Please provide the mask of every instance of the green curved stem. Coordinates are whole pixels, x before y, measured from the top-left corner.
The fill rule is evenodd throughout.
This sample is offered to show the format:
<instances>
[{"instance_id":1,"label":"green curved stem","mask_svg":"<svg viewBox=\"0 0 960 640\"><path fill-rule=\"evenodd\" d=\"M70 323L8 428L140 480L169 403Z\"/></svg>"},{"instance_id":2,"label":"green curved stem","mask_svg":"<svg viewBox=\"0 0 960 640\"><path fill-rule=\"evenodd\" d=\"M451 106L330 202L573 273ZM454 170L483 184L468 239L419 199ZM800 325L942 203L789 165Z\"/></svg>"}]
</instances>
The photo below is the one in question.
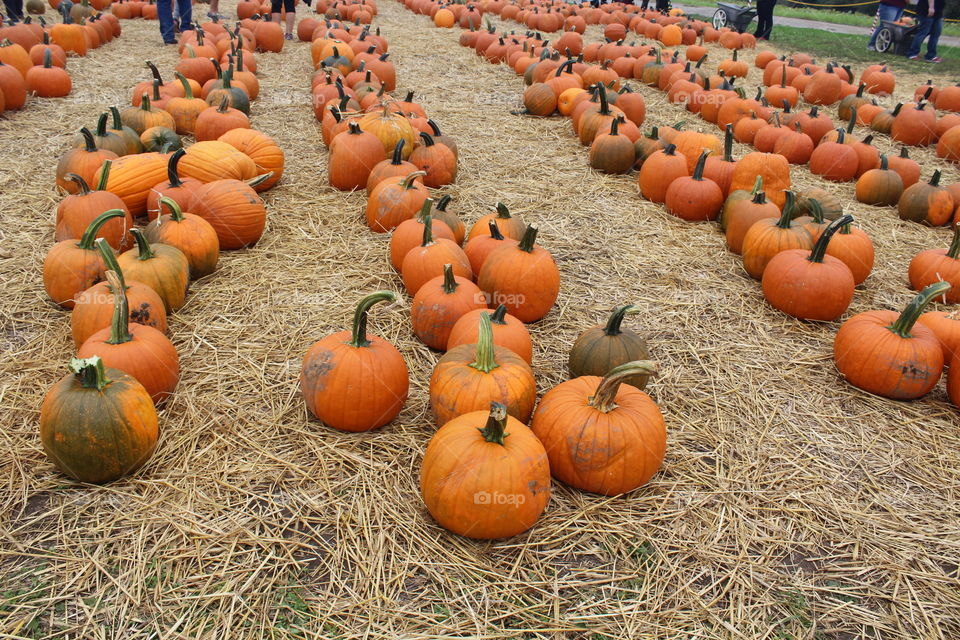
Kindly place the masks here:
<instances>
[{"instance_id":1,"label":"green curved stem","mask_svg":"<svg viewBox=\"0 0 960 640\"><path fill-rule=\"evenodd\" d=\"M104 224L111 219L125 216L125 211L118 209L111 209L99 215L91 222L83 233L77 245L77 247L83 250L96 250L94 242L96 239L96 235Z\"/></svg>"},{"instance_id":2,"label":"green curved stem","mask_svg":"<svg viewBox=\"0 0 960 640\"><path fill-rule=\"evenodd\" d=\"M126 292L120 281L118 276L112 271L107 271L105 275L113 291L114 305L113 316L112 314L110 336L107 342L114 345L129 342L133 339L129 329L129 305Z\"/></svg>"},{"instance_id":3,"label":"green curved stem","mask_svg":"<svg viewBox=\"0 0 960 640\"><path fill-rule=\"evenodd\" d=\"M185 76L184 76L179 72L174 73L184 88L185 96L183 96L187 99L194 99L192 88Z\"/></svg>"},{"instance_id":4,"label":"green curved stem","mask_svg":"<svg viewBox=\"0 0 960 640\"><path fill-rule=\"evenodd\" d=\"M825 229L821 233L813 247L810 254L807 259L811 262L822 263L830 240L837 231L853 222L853 217L847 214L834 221Z\"/></svg>"},{"instance_id":5,"label":"green curved stem","mask_svg":"<svg viewBox=\"0 0 960 640\"><path fill-rule=\"evenodd\" d=\"M939 282L928 285L909 302L895 322L887 328L901 338L912 338L911 330L928 304L937 297L951 289L952 285L948 282Z\"/></svg>"},{"instance_id":6,"label":"green curved stem","mask_svg":"<svg viewBox=\"0 0 960 640\"><path fill-rule=\"evenodd\" d=\"M960 253L960 224L954 226L954 229L952 241L947 251L946 256L952 259L956 259Z\"/></svg>"},{"instance_id":7,"label":"green curved stem","mask_svg":"<svg viewBox=\"0 0 960 640\"><path fill-rule=\"evenodd\" d=\"M104 238L95 239L95 246L101 257L107 270L112 271L117 275L119 281L124 289L128 288L125 283L125 279L122 270L117 262L113 250Z\"/></svg>"},{"instance_id":8,"label":"green curved stem","mask_svg":"<svg viewBox=\"0 0 960 640\"><path fill-rule=\"evenodd\" d=\"M705 163L707 158L710 154L712 150L705 149L699 157L692 176L692 179L696 181L703 181L703 174Z\"/></svg>"},{"instance_id":9,"label":"green curved stem","mask_svg":"<svg viewBox=\"0 0 960 640\"><path fill-rule=\"evenodd\" d=\"M789 229L792 221L795 208L795 196L794 191L784 190L786 201L780 218L776 226L782 229Z\"/></svg>"},{"instance_id":10,"label":"green curved stem","mask_svg":"<svg viewBox=\"0 0 960 640\"><path fill-rule=\"evenodd\" d=\"M374 305L385 301L392 302L396 301L396 294L391 291L381 290L368 295L360 300L355 311L352 328L352 339L348 344L354 347L367 347L372 343L367 339L366 328L369 309Z\"/></svg>"},{"instance_id":11,"label":"green curved stem","mask_svg":"<svg viewBox=\"0 0 960 640\"><path fill-rule=\"evenodd\" d=\"M607 413L616 407L615 398L621 384L626 378L637 375L654 375L657 371L655 362L647 360L639 360L626 363L618 366L609 371L599 384L596 391L589 401L589 405L603 413Z\"/></svg>"},{"instance_id":12,"label":"green curved stem","mask_svg":"<svg viewBox=\"0 0 960 640\"><path fill-rule=\"evenodd\" d=\"M147 239L139 229L134 228L129 231L134 237L136 241L138 253L138 260L146 260L153 259L155 255L151 248Z\"/></svg>"},{"instance_id":13,"label":"green curved stem","mask_svg":"<svg viewBox=\"0 0 960 640\"><path fill-rule=\"evenodd\" d=\"M605 335L614 336L621 334L621 325L624 318L628 313L636 309L635 305L623 305L614 308L609 316L604 329Z\"/></svg>"},{"instance_id":14,"label":"green curved stem","mask_svg":"<svg viewBox=\"0 0 960 640\"><path fill-rule=\"evenodd\" d=\"M170 218L176 222L181 222L185 219L181 207L172 199L165 196L160 197L158 202L162 213L162 207L166 206L170 213Z\"/></svg>"},{"instance_id":15,"label":"green curved stem","mask_svg":"<svg viewBox=\"0 0 960 640\"><path fill-rule=\"evenodd\" d=\"M417 177L424 176L427 174L423 171L414 171L407 175L401 183L401 187L405 190L414 188L414 184Z\"/></svg>"}]
</instances>

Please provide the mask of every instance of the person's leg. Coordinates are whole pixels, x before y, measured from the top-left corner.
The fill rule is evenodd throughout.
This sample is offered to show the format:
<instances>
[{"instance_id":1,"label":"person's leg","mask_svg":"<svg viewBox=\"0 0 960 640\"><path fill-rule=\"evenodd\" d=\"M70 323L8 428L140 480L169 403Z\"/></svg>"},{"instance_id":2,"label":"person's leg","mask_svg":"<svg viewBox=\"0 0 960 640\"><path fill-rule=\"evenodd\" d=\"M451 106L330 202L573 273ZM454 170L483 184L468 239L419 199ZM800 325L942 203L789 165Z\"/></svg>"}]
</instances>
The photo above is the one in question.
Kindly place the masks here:
<instances>
[{"instance_id":1,"label":"person's leg","mask_svg":"<svg viewBox=\"0 0 960 640\"><path fill-rule=\"evenodd\" d=\"M903 15L903 8L880 4L878 9L879 17L877 26L872 35L868 44L868 48L872 50L875 46L877 35L883 26L882 21L896 21Z\"/></svg>"},{"instance_id":2,"label":"person's leg","mask_svg":"<svg viewBox=\"0 0 960 640\"><path fill-rule=\"evenodd\" d=\"M164 43L177 43L174 32L171 0L157 0L157 11L160 30Z\"/></svg>"},{"instance_id":3,"label":"person's leg","mask_svg":"<svg viewBox=\"0 0 960 640\"><path fill-rule=\"evenodd\" d=\"M282 0L271 0L271 18L273 22L280 23L281 21L281 13Z\"/></svg>"},{"instance_id":4,"label":"person's leg","mask_svg":"<svg viewBox=\"0 0 960 640\"><path fill-rule=\"evenodd\" d=\"M773 16L774 2L771 0L759 0L757 4L758 24L757 29L755 33L755 37L768 39L772 30L773 22Z\"/></svg>"},{"instance_id":5,"label":"person's leg","mask_svg":"<svg viewBox=\"0 0 960 640\"><path fill-rule=\"evenodd\" d=\"M287 40L292 40L294 36L292 36L296 18L295 0L283 0L284 8L286 12L286 27L285 36Z\"/></svg>"},{"instance_id":6,"label":"person's leg","mask_svg":"<svg viewBox=\"0 0 960 640\"><path fill-rule=\"evenodd\" d=\"M15 22L23 21L23 0L4 0L4 4L7 12L7 18Z\"/></svg>"},{"instance_id":7,"label":"person's leg","mask_svg":"<svg viewBox=\"0 0 960 640\"><path fill-rule=\"evenodd\" d=\"M193 29L192 18L192 0L176 0L178 6L180 19L179 22L181 32Z\"/></svg>"},{"instance_id":8,"label":"person's leg","mask_svg":"<svg viewBox=\"0 0 960 640\"><path fill-rule=\"evenodd\" d=\"M926 59L931 60L938 58L937 53L937 46L939 38L941 34L943 21L942 17L935 17L930 20L932 20L927 47Z\"/></svg>"},{"instance_id":9,"label":"person's leg","mask_svg":"<svg viewBox=\"0 0 960 640\"><path fill-rule=\"evenodd\" d=\"M907 54L907 58L914 58L918 56L924 40L931 31L933 19L928 16L920 16L918 23L918 30L914 36Z\"/></svg>"},{"instance_id":10,"label":"person's leg","mask_svg":"<svg viewBox=\"0 0 960 640\"><path fill-rule=\"evenodd\" d=\"M216 17L220 18L219 9L219 0L210 0L209 6L208 17L212 18Z\"/></svg>"}]
</instances>

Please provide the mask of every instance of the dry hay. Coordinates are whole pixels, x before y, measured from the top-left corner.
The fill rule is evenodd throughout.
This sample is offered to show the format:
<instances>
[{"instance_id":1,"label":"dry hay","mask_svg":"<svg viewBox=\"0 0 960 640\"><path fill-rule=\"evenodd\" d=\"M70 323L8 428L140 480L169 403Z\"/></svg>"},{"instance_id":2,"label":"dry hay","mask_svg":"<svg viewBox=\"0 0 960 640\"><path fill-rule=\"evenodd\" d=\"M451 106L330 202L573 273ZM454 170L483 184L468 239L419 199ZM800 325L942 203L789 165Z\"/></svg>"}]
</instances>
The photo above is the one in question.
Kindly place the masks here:
<instances>
[{"instance_id":1,"label":"dry hay","mask_svg":"<svg viewBox=\"0 0 960 640\"><path fill-rule=\"evenodd\" d=\"M439 31L393 2L381 0L379 19L400 69L401 87L414 87L429 113L460 142L462 167L453 206L471 222L499 200L541 227L541 242L555 254L564 278L556 310L534 327L535 369L541 393L565 377L565 353L581 330L600 321L613 305L632 302L643 311L629 321L646 334L663 372L648 388L665 412L669 431L667 462L650 485L626 497L609 499L557 487L545 515L529 533L503 542L477 543L445 534L422 507L417 487L419 460L434 428L428 414L427 381L436 355L417 342L410 333L406 304L375 311L370 330L397 343L411 365L411 398L397 422L369 435L342 435L307 419L297 384L301 356L315 339L345 326L362 291L401 287L387 260L387 236L371 234L360 220L364 197L326 188L325 155L306 96L310 67L306 44L290 42L282 55L260 55L263 93L253 108L253 125L276 137L287 153L287 177L268 195L269 223L263 241L254 249L225 254L217 273L194 286L187 305L171 319L172 337L181 354L182 382L161 416L162 440L154 459L135 477L104 487L77 486L55 472L42 453L37 432L39 402L72 353L67 315L45 300L39 266L52 238L53 164L74 130L93 121L104 105L126 102L146 49L166 74L175 60L174 48L160 49L156 22L125 21L123 38L70 65L77 89L68 100L33 101L25 111L0 119L0 253L7 292L0 302L3 327L0 525L0 633L15 637L307 638L957 638L960 634L957 419L941 388L918 402L898 403L865 395L839 380L830 355L836 324L801 323L772 310L711 226L684 223L637 196L634 177L604 177L591 172L566 120L512 116L523 83L456 45L459 30ZM850 312L901 306L907 299L906 264L918 249L946 245L947 232L900 222L893 211L857 205L851 185L831 186L877 242L878 267L856 296ZM673 124L683 112L644 87L650 124ZM929 151L915 151L927 174L939 163ZM821 183L804 169L793 170L799 185Z\"/></svg>"}]
</instances>

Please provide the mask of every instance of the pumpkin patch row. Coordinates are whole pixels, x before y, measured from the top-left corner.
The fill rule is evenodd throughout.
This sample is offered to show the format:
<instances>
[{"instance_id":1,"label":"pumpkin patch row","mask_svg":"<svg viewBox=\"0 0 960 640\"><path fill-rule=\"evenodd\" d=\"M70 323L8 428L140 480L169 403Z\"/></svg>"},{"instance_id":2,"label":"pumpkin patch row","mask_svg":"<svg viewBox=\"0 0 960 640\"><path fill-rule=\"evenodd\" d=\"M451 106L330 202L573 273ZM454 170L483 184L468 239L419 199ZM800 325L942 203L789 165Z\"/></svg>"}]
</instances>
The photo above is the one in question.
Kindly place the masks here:
<instances>
[{"instance_id":1,"label":"pumpkin patch row","mask_svg":"<svg viewBox=\"0 0 960 640\"><path fill-rule=\"evenodd\" d=\"M122 33L118 19L109 14L94 14L90 8L90 13L77 17L77 24L55 24L49 26L41 21L33 22L29 16L21 23L0 28L0 113L6 110L18 110L24 107L28 94L44 98L66 97L72 91L72 79L66 68L68 56L85 56L87 52L111 41Z\"/></svg>"},{"instance_id":2,"label":"pumpkin patch row","mask_svg":"<svg viewBox=\"0 0 960 640\"><path fill-rule=\"evenodd\" d=\"M873 244L863 231L852 227L852 216L828 222L816 197L803 198L803 211L797 207L790 185L789 162L782 154L756 151L735 162L730 153L734 127L744 113L725 122L722 103L716 110L717 119L726 128L725 154L717 159L710 177L705 176L708 156L720 145L714 136L662 127L667 136L655 134L636 143L617 129L625 126L639 137L638 122L643 122L644 110L611 110L608 97L618 100L623 96L615 91L619 79L611 79L609 87L601 79L591 88L592 96L583 90L580 78L567 85L560 78L573 75L574 60L554 64L536 83L537 65L549 65L550 58L540 37L527 35L519 56L512 58L516 72L528 78L527 105L531 89L539 85L554 98L547 115L559 107L572 121L582 143L591 145L591 164L614 173L625 172L638 163L640 193L651 201L665 203L669 212L687 220L712 220L720 216L730 249L743 254L745 271L762 282L764 294L772 306L801 319L836 320L847 310L857 284L865 279L873 265ZM932 359L921 358L914 363L924 374L923 381L911 390L896 386L864 387L864 376L847 375L846 343L838 337L837 366L851 382L874 392L896 398L918 397L931 389L941 377L944 365L953 357L957 331L949 322L941 322L931 344L941 349L926 349ZM911 287L923 290L908 309L922 308L929 302L951 290L951 282L960 285L960 275L953 274L960 245L949 249L921 252L911 264ZM914 344L925 343L929 348L931 333L915 338L911 331L921 312L904 312L906 329L888 330L904 344L891 344L880 359L854 360L859 367L894 370L911 364L909 352ZM931 203L942 202L949 222L956 209L948 192L937 187L938 171L928 184L916 182L919 170L914 184L893 202L900 203L901 217L908 219L914 206L927 212ZM903 181L877 153L879 166L870 165L861 173L865 192L870 181ZM497 50L495 57L487 54L493 45L480 40L483 34L465 33L460 43L474 48L492 62L504 61L511 56L510 50ZM839 129L833 142L824 131L820 155L843 153L843 131ZM750 117L756 118L759 109L771 110L758 99ZM655 82L649 77L648 84L659 85L663 72L662 64ZM559 98L569 90L575 97L563 101ZM516 69L525 59L529 60L527 68ZM526 39L534 39L534 47L527 47ZM743 98L731 92L730 100ZM918 221L933 222L922 215Z\"/></svg>"},{"instance_id":3,"label":"pumpkin patch row","mask_svg":"<svg viewBox=\"0 0 960 640\"><path fill-rule=\"evenodd\" d=\"M234 60L243 65L242 33L230 34L214 23L203 26L208 42L235 38L227 68L218 79L209 78L201 86L195 68L178 70L176 83L165 83L157 67L147 63L153 77L135 86L130 106L102 114L95 129L82 128L76 147L64 153L57 168L57 185L68 194L57 207L55 243L43 262L44 285L53 302L71 311L71 328L78 356L70 362L71 372L49 391L41 412L41 435L46 453L63 472L83 482L108 482L136 469L148 459L157 442L157 415L154 407L173 392L179 379L178 352L167 336L168 314L185 305L189 282L215 273L221 250L252 246L262 236L267 214L258 192L270 188L283 174L284 154L270 137L252 128L246 115L257 79L251 71L243 71L246 82L232 81ZM101 439L119 444L109 452L94 451ZM189 135L198 141L183 145Z\"/></svg>"}]
</instances>

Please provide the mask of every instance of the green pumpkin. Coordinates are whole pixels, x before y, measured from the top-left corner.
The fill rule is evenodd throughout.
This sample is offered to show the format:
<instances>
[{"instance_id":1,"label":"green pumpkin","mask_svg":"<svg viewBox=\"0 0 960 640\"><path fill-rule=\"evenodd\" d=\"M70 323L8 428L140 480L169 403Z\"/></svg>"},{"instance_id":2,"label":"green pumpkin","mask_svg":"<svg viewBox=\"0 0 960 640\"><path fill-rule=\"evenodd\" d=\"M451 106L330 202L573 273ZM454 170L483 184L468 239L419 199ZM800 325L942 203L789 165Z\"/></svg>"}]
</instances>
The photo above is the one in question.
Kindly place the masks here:
<instances>
[{"instance_id":1,"label":"green pumpkin","mask_svg":"<svg viewBox=\"0 0 960 640\"><path fill-rule=\"evenodd\" d=\"M605 325L600 325L584 331L577 339L570 351L568 366L572 377L590 375L603 377L617 366L637 360L650 360L645 339L635 332L621 327L622 322L626 314L636 308L632 305L623 305L613 309ZM636 375L623 381L641 390L646 386L648 375Z\"/></svg>"}]
</instances>

